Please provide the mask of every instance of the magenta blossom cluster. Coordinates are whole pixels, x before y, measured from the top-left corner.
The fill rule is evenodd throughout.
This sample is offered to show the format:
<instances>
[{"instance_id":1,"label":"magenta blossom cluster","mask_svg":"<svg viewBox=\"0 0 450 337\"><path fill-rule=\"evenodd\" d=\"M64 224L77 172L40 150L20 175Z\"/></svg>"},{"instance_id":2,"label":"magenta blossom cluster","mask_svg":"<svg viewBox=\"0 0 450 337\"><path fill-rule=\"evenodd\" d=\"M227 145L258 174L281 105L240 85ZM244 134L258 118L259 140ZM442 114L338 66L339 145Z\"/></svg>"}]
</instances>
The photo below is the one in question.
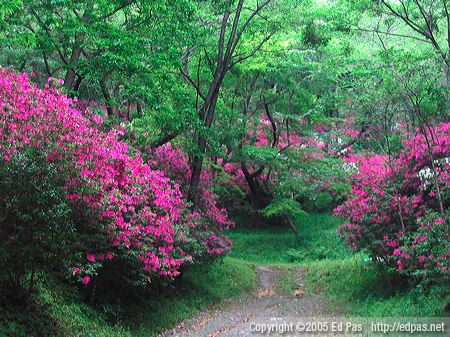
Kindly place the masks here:
<instances>
[{"instance_id":1,"label":"magenta blossom cluster","mask_svg":"<svg viewBox=\"0 0 450 337\"><path fill-rule=\"evenodd\" d=\"M151 157L153 158L152 165L164 171L166 175L179 184L181 192L185 195L187 195L191 173L191 167L189 164L188 156L180 149L168 143L151 152ZM228 229L235 225L228 217L226 209L218 207L218 197L213 191L213 178L211 172L206 169L202 171L200 178L198 203L197 210L203 217L209 221L210 225L217 230Z\"/></svg>"},{"instance_id":2,"label":"magenta blossom cluster","mask_svg":"<svg viewBox=\"0 0 450 337\"><path fill-rule=\"evenodd\" d=\"M348 245L355 249L363 249L369 252L375 261L384 263L407 275L420 275L427 278L431 273L449 274L450 247L448 227L449 223L450 187L450 123L442 123L436 126L416 129L414 134L406 134L406 138L403 142L403 149L396 155L351 156L347 159L353 162L359 171L353 175L352 195L344 204L335 209L334 213L350 221L339 229L339 233L346 241Z\"/></svg>"},{"instance_id":3,"label":"magenta blossom cluster","mask_svg":"<svg viewBox=\"0 0 450 337\"><path fill-rule=\"evenodd\" d=\"M139 277L140 282L150 282L153 277L175 277L180 271L180 266L201 254L220 254L226 252L230 242L214 232L221 226L211 227L209 219L214 217L218 223L228 226L228 221L223 213L212 207L206 217L198 213L192 213L184 200L178 184L172 182L162 171L152 167L143 160L140 153L118 139L124 131L117 129L106 130L102 125L104 117L96 115L88 108L82 109L76 108L78 101L60 93L52 81L42 90L31 84L26 74L18 74L0 67L0 159L7 161L15 154L27 148L34 148L45 154L49 162L54 163L67 178L64 188L67 193L67 199L79 210L80 218L77 222L80 232L97 232L103 240L91 243L82 254L83 258L72 269L72 274L86 284L103 264L119 256L136 261L131 265L140 265L140 270L135 272Z\"/></svg>"}]
</instances>

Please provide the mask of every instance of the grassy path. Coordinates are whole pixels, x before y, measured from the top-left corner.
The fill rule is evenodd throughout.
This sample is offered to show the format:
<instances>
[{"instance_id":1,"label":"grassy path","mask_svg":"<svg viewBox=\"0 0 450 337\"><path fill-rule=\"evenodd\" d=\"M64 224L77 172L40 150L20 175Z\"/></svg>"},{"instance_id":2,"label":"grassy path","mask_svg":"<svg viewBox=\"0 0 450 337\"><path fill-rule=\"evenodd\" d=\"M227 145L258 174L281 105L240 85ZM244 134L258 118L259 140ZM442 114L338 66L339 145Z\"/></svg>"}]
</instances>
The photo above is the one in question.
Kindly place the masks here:
<instances>
[{"instance_id":1,"label":"grassy path","mask_svg":"<svg viewBox=\"0 0 450 337\"><path fill-rule=\"evenodd\" d=\"M308 217L298 218L296 222L302 237L300 241L284 228L239 228L231 232L230 236L234 244L233 258L257 266L256 291L250 295L233 300L226 301L219 305L203 311L192 319L183 322L161 336L210 336L253 336L249 330L250 322L262 317L266 323L270 317L294 317L323 315L327 316L404 317L446 316L443 307L450 299L445 289L434 288L422 293L416 289L409 290L405 287L389 287L386 280L377 271L366 255L349 252L344 246L336 232L342 221L328 214L316 214Z\"/></svg>"},{"instance_id":2,"label":"grassy path","mask_svg":"<svg viewBox=\"0 0 450 337\"><path fill-rule=\"evenodd\" d=\"M160 336L167 337L192 337L197 336L212 337L251 336L261 336L251 331L251 323L268 323L272 317L309 317L323 314L322 301L319 296L307 295L304 288L304 268L292 268L288 269L275 266L256 266L257 276L257 286L255 292L236 300L232 300L200 313L193 318L178 325Z\"/></svg>"},{"instance_id":3,"label":"grassy path","mask_svg":"<svg viewBox=\"0 0 450 337\"><path fill-rule=\"evenodd\" d=\"M324 308L327 315L335 314L348 316L383 317L413 317L448 316L449 312L444 311L445 304L450 302L449 288L444 286L436 286L429 289L409 288L395 280L387 280L385 276L378 272L376 267L364 253L354 253L346 248L336 232L344 221L325 213L296 218L296 223L302 238L299 242L287 229L272 227L259 229L241 228L231 232L230 236L234 244L234 257L251 263L297 267L301 266L307 271L305 277L305 288L308 294L319 294L325 299Z\"/></svg>"},{"instance_id":4,"label":"grassy path","mask_svg":"<svg viewBox=\"0 0 450 337\"><path fill-rule=\"evenodd\" d=\"M347 316L384 317L395 316L402 317L449 316L444 310L445 305L450 302L448 287L434 287L425 291L398 286L391 288L364 254L355 254L347 251L336 233L341 221L325 213L297 219L296 222L303 239L298 242L286 228L250 228L244 224L229 234L235 246L232 255L214 263L199 263L189 268L175 285L160 291L150 289L122 295L119 308L116 297L105 297L101 303L94 305L80 296L78 290L69 284L50 278L39 287L35 307L29 307L25 313L21 307L7 307L0 310L0 336L15 336L19 337L42 336L149 337L171 330L162 336L244 336L249 327L248 321L258 317L287 316L308 316L316 314Z\"/></svg>"}]
</instances>

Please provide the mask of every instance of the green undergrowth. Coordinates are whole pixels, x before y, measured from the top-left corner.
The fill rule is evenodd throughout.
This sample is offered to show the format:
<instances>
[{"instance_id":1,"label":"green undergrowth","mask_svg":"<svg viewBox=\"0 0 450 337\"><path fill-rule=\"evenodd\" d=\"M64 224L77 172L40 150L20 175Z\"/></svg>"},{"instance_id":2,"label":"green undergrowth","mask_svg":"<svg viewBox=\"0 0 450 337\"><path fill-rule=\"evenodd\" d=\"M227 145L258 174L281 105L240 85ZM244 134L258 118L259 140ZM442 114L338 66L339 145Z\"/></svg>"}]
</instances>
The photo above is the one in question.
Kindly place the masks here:
<instances>
[{"instance_id":1,"label":"green undergrowth","mask_svg":"<svg viewBox=\"0 0 450 337\"><path fill-rule=\"evenodd\" d=\"M360 254L354 257L341 260L324 260L309 264L306 280L307 290L314 293L323 295L327 301L327 308L330 313L352 316L371 317L428 317L435 316L440 317L449 315L444 309L445 305L450 302L450 294L448 286L434 286L429 289L412 288L393 279L389 279L389 275L384 276Z\"/></svg>"},{"instance_id":2,"label":"green undergrowth","mask_svg":"<svg viewBox=\"0 0 450 337\"><path fill-rule=\"evenodd\" d=\"M291 293L295 286L292 270L296 265L307 268L306 287L308 292L321 295L325 300L327 312L332 315L339 315L369 317L392 317L448 316L450 312L443 310L450 301L450 291L448 286L435 286L428 288L412 287L404 282L400 283L391 275L378 271L365 254L350 252L344 247L343 242L336 233L342 221L328 214L311 214L310 216L297 218L296 223L302 238L298 241L288 228L260 228L239 227L231 232L230 236L234 244L233 257L253 263L283 266L279 278L280 293L285 294Z\"/></svg>"},{"instance_id":3,"label":"green undergrowth","mask_svg":"<svg viewBox=\"0 0 450 337\"><path fill-rule=\"evenodd\" d=\"M329 214L315 214L308 216L301 216L296 219L297 227L300 233L298 240L288 228L277 226L253 229L239 227L228 234L234 245L232 255L233 257L257 264L267 264L296 265L323 259L338 259L351 256L351 254L343 247L342 242L336 232L338 228L343 222L339 219Z\"/></svg>"},{"instance_id":4,"label":"green undergrowth","mask_svg":"<svg viewBox=\"0 0 450 337\"><path fill-rule=\"evenodd\" d=\"M228 257L222 261L208 264L199 264L187 270L181 280L177 282L176 287L168 288L163 291L156 292L151 290L138 292L117 298L115 302L109 302L103 305L93 304L82 298L76 288L65 283L58 282L51 278L39 287L37 298L26 307L15 308L11 305L0 308L0 336L90 336L94 337L127 336L153 336L192 316L198 311L227 298L234 297L253 290L255 282L255 271L248 263Z\"/></svg>"},{"instance_id":5,"label":"green undergrowth","mask_svg":"<svg viewBox=\"0 0 450 337\"><path fill-rule=\"evenodd\" d=\"M282 268L279 275L278 284L278 289L280 294L286 296L292 295L297 288L298 286L296 280L295 281L294 269L289 267L286 267Z\"/></svg>"}]
</instances>

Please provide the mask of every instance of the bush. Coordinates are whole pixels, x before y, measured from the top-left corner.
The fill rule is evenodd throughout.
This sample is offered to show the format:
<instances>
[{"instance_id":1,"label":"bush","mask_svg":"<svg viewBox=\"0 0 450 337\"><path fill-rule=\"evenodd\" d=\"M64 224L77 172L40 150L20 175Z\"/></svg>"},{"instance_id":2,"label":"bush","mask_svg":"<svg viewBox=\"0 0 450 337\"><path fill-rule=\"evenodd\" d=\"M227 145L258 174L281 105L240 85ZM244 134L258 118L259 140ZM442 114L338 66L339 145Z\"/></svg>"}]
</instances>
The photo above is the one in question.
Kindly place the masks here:
<instances>
[{"instance_id":1,"label":"bush","mask_svg":"<svg viewBox=\"0 0 450 337\"><path fill-rule=\"evenodd\" d=\"M449 264L450 258L450 239L448 230L450 197L450 123L439 125L431 130L417 129L415 135L410 135L404 142L402 151L393 158L378 155L370 157L357 159L360 171L353 176L352 197L334 212L351 222L341 227L340 234L352 248L366 250L371 254L374 261L381 263L408 277L418 277L422 280L429 280L447 282L450 274Z\"/></svg>"},{"instance_id":2,"label":"bush","mask_svg":"<svg viewBox=\"0 0 450 337\"><path fill-rule=\"evenodd\" d=\"M37 273L43 270L48 270L57 266L62 267L62 263L69 254L71 243L74 239L74 224L71 219L73 215L72 208L67 199L63 187L64 181L56 165L48 162L46 157L36 150L30 149L24 153L17 153L11 156L10 161L0 161L0 265L3 272L2 276L13 286L12 293L16 294L22 289L33 290L37 277Z\"/></svg>"},{"instance_id":3,"label":"bush","mask_svg":"<svg viewBox=\"0 0 450 337\"><path fill-rule=\"evenodd\" d=\"M119 257L124 268L119 273L131 282L142 284L151 282L153 278L171 279L179 274L181 266L197 256L226 254L230 243L226 238L215 234L222 229L219 224L213 224L204 214L191 212L177 184L175 184L159 170L151 168L142 158L140 153L119 139L124 133L120 128L108 130L103 126L103 117L94 114L92 110L59 92L56 83L52 80L43 91L31 84L25 74L17 75L9 70L0 68L0 155L6 167L13 167L12 160L32 152L41 153L40 161L31 164L46 167L41 161L54 169L65 195L65 200L58 194L40 207L50 215L40 215L39 222L44 228L32 228L32 237L46 228L43 219L51 215L53 209L63 202L68 202L75 209L72 219L77 237L76 241L66 244L75 246L77 253L69 258L73 261L68 272L86 285L106 261ZM56 238L56 244L63 244L63 239L73 231L71 226L61 227L64 232ZM51 193L52 187L39 175L36 179L46 194ZM26 199L12 206L17 214L27 214L28 208L23 209ZM16 248L24 254L26 248L18 242ZM29 219L23 218L23 224L29 224ZM11 232L8 236L15 236L18 232Z\"/></svg>"}]
</instances>

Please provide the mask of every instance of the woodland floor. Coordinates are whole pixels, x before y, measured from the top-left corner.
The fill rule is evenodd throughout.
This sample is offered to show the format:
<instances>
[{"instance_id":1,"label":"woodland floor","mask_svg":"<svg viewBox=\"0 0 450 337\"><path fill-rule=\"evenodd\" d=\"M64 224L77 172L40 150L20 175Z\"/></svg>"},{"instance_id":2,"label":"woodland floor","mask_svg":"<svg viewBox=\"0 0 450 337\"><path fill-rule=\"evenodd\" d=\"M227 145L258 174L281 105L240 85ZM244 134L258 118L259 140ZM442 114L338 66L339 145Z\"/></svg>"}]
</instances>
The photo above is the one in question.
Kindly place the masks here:
<instances>
[{"instance_id":1,"label":"woodland floor","mask_svg":"<svg viewBox=\"0 0 450 337\"><path fill-rule=\"evenodd\" d=\"M274 266L259 266L255 268L257 273L257 287L253 293L236 299L226 301L201 312L193 318L185 321L160 336L167 337L177 337L200 336L204 337L249 336L262 336L250 330L251 322L270 323L272 319L285 317L311 317L323 314L323 301L319 296L306 294L305 289L305 270L299 267L288 269L289 279L286 286L286 268Z\"/></svg>"},{"instance_id":2,"label":"woodland floor","mask_svg":"<svg viewBox=\"0 0 450 337\"><path fill-rule=\"evenodd\" d=\"M118 308L116 293L107 289L102 293L96 292L97 302L93 304L81 296L78 288L49 275L39 286L34 302L24 311L23 306L0 306L0 337L6 336L23 337L35 336L158 337L192 336L198 337L263 336L250 331L250 323L280 323L273 318L283 318L293 322L309 317L443 317L449 314L444 308L450 301L448 285L437 285L425 290L417 287L412 289L399 288L393 281L387 286L385 275L380 275L364 253L355 254L346 250L336 232L342 221L328 214L314 214L295 220L303 239L297 240L287 229L273 227L252 229L243 221L241 227L228 233L234 244L232 254L220 260L192 265L174 287L168 287L164 292L156 292L151 289L128 292L122 296ZM285 332L286 337L293 335Z\"/></svg>"}]
</instances>

